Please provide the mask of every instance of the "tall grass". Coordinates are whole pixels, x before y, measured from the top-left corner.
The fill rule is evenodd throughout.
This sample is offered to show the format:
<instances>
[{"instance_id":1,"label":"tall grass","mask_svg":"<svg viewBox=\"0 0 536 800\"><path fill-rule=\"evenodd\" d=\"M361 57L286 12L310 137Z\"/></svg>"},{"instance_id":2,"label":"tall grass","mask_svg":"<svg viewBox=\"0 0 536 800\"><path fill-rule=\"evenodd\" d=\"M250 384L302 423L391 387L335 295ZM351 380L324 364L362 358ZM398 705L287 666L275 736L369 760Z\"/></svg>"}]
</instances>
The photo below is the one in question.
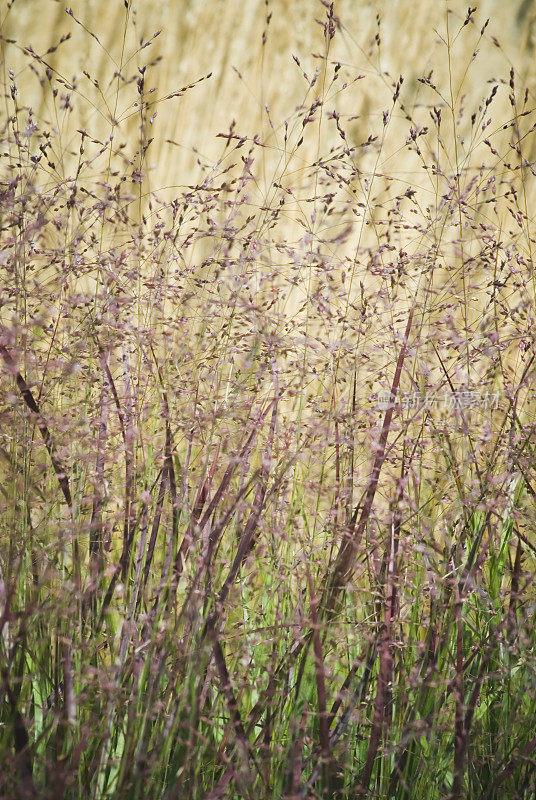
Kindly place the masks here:
<instances>
[{"instance_id":1,"label":"tall grass","mask_svg":"<svg viewBox=\"0 0 536 800\"><path fill-rule=\"evenodd\" d=\"M465 94L476 60L501 49L492 27L471 8L461 17L445 12L437 29L444 61L414 85L381 69L381 20L364 77L335 55L346 24L330 3L316 6L321 46L312 71L299 56L289 62L303 81L303 101L278 120L267 107L258 135L241 129L240 118L214 134L222 153L214 164L198 156L196 181L155 191L150 161L156 110L152 80L158 36L137 37L134 12L127 3L119 54L111 53L111 79L63 75L60 56L65 37L46 53L4 38L5 96L2 116L1 499L0 596L1 660L0 794L7 798L428 798L529 798L535 791L534 453L533 98L512 66L482 83L474 105ZM30 108L10 66L24 57L42 89L41 111ZM350 106L368 80L380 104L356 125ZM95 41L90 20L71 13L72 28ZM188 97L211 79L203 71L177 92Z\"/></svg>"}]
</instances>

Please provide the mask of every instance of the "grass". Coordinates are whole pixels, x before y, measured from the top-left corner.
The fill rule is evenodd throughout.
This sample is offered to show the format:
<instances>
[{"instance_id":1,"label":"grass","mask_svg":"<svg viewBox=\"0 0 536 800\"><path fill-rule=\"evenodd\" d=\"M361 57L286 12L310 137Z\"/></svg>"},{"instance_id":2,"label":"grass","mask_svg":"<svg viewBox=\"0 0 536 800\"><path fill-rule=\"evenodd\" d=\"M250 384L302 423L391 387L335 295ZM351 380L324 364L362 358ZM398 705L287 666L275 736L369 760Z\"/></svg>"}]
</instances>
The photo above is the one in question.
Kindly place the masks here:
<instances>
[{"instance_id":1,"label":"grass","mask_svg":"<svg viewBox=\"0 0 536 800\"><path fill-rule=\"evenodd\" d=\"M198 176L189 185L154 190L149 158L157 133L154 111L173 99L153 91L158 37L139 38L134 12L127 5L119 54L110 52L110 77L66 76L60 66L65 37L45 54L10 38L2 39L5 82L2 139L0 394L1 517L0 574L0 794L7 798L357 798L529 798L535 790L534 455L533 97L509 63L504 74L488 76L475 103L464 94L477 61L501 46L475 8L460 16L446 11L437 30L443 53L441 80L428 71L415 83L381 70L381 20L363 78L337 55L352 37L330 3L316 8L323 50L315 55L318 71L288 57L304 84L302 102L279 121L266 108L259 134L241 129L240 118L213 136L221 149L218 161L208 163L196 152ZM10 65L24 59L43 96L39 113L32 111ZM356 126L350 106L367 80L379 106ZM72 29L95 41L90 21L71 13ZM212 78L203 75L179 91L187 98Z\"/></svg>"}]
</instances>

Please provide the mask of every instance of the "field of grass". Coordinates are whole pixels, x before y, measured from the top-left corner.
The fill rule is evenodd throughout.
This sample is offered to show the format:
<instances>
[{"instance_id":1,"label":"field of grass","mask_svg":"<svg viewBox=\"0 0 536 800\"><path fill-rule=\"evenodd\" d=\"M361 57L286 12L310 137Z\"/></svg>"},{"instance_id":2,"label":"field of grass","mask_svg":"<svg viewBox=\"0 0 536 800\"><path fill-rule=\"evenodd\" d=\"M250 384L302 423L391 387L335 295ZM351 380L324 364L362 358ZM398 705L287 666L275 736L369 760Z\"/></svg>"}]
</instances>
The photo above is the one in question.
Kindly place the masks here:
<instances>
[{"instance_id":1,"label":"field of grass","mask_svg":"<svg viewBox=\"0 0 536 800\"><path fill-rule=\"evenodd\" d=\"M41 49L17 35L17 3L2 8L3 94L0 157L0 798L250 800L328 798L524 800L536 794L536 538L535 233L535 109L532 76L508 61L497 26L476 8L439 3L432 52L407 77L390 67L402 54L384 56L383 18L377 16L367 49L359 46L342 11L323 0L305 6L316 30L314 44L285 54L293 101L285 105L284 75L269 67L274 30L285 30L285 6L265 2L255 51L262 78L254 89L257 117L222 99L206 116L226 125L201 132L186 126L187 147L170 127L174 108L214 85L213 102L231 64L188 72L183 85L158 87L161 43L173 30L143 32L130 1L114 12L112 40L93 12L63 9L57 40ZM87 50L86 64L76 75L62 65L62 53L76 38ZM353 47L367 67L358 71Z\"/></svg>"}]
</instances>

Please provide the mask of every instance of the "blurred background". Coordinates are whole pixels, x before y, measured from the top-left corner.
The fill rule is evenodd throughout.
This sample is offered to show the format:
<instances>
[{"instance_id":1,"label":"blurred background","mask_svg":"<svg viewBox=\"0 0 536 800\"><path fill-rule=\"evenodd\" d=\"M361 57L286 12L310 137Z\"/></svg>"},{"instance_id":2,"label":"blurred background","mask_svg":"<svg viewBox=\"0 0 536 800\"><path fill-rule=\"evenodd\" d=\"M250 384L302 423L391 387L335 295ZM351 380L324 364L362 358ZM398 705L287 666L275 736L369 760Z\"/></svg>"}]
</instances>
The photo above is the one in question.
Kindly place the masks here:
<instances>
[{"instance_id":1,"label":"blurred background","mask_svg":"<svg viewBox=\"0 0 536 800\"><path fill-rule=\"evenodd\" d=\"M433 71L433 82L440 87L457 86L467 108L489 93L487 82L494 78L507 78L511 65L515 67L517 84L534 89L534 50L536 38L536 2L532 0L482 0L463 36L455 37L468 12L468 4L459 0L340 0L334 3L335 36L326 55L325 24L327 3L316 0L163 0L157 3L142 0L134 5L123 0L75 0L70 4L53 0L2 1L2 57L5 79L11 69L24 101L37 116L54 123L54 109L28 46L52 68L55 77L77 84L69 99L76 113L70 129L85 128L95 136L107 136L113 116L130 137L137 128L135 81L140 67L146 66L145 87L151 107L150 137L154 138L148 158L151 188L188 183L198 175L198 164L191 154L195 147L201 161L214 162L223 152L225 141L215 135L233 128L237 134L255 136L280 151L285 121L317 94L326 98L326 108L353 117L345 128L355 143L381 123L382 109L390 107L394 83L401 74L405 79L401 98L410 107L431 100L419 79ZM338 85L326 93L330 64L341 63ZM163 99L211 73L210 77L178 97ZM322 127L322 138L338 140L334 124ZM318 68L320 74L312 89L307 85ZM451 46L450 63L444 43L449 37ZM479 34L488 17L490 22L483 35ZM64 118L55 123L69 127ZM159 33L149 46L142 47Z\"/></svg>"}]
</instances>

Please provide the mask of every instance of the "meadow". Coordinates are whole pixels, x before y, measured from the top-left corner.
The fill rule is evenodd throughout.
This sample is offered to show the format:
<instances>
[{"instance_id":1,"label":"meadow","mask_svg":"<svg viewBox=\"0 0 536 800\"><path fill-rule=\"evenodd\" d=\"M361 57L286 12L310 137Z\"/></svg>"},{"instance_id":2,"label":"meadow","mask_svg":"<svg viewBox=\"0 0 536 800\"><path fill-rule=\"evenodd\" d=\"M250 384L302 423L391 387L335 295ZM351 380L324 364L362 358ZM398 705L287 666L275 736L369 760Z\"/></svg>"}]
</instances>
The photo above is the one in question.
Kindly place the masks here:
<instances>
[{"instance_id":1,"label":"meadow","mask_svg":"<svg viewBox=\"0 0 536 800\"><path fill-rule=\"evenodd\" d=\"M2 5L0 394L0 796L6 798L200 800L341 798L510 800L533 797L536 789L535 478L535 106L531 70L533 6L504 6L487 20L482 8L443 2L407 23L408 4L361 4L365 32L360 40L348 4L267 2L219 18L203 5L181 7L184 41L166 3L162 31L127 0L112 8L107 24L88 3L66 8L59 2L40 30L16 1ZM527 33L513 62L500 34L521 21ZM232 62L242 52L232 28L252 30L246 75ZM204 45L216 37L219 23L229 54Z\"/></svg>"}]
</instances>

